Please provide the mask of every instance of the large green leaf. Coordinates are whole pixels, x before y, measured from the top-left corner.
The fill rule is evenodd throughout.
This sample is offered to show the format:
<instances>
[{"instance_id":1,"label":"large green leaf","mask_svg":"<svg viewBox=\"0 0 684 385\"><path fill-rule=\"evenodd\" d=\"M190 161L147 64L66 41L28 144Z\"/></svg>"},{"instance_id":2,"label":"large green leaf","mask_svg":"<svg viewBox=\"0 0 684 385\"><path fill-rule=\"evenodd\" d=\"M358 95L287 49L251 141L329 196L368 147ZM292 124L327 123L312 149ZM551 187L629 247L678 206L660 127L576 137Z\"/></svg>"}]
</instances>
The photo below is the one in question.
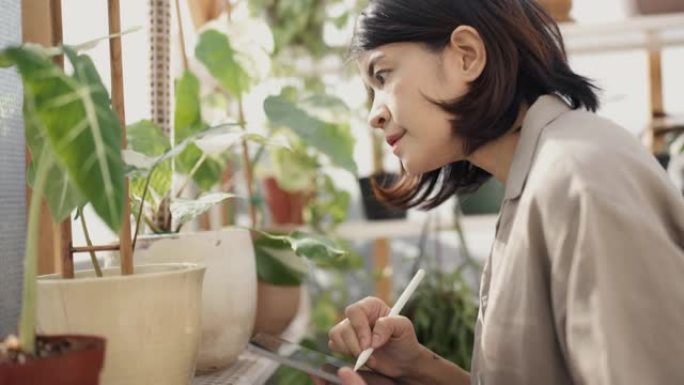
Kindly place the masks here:
<instances>
[{"instance_id":1,"label":"large green leaf","mask_svg":"<svg viewBox=\"0 0 684 385\"><path fill-rule=\"evenodd\" d=\"M49 147L44 149L46 138L43 136L43 132L40 128L40 121L37 120L35 111L25 111L25 134L28 145L32 155L32 159L28 171L27 177L29 185L33 188L35 181L35 175L36 165L41 162L48 162L51 166L49 169L44 192L47 203L55 222L60 222L69 217L72 211L86 202L76 187L71 181L65 169L55 161L54 154L50 151ZM31 104L25 104L25 108L30 108Z\"/></svg>"},{"instance_id":2,"label":"large green leaf","mask_svg":"<svg viewBox=\"0 0 684 385\"><path fill-rule=\"evenodd\" d=\"M329 123L315 118L292 102L280 96L270 96L264 102L264 109L270 121L275 125L288 127L296 133L303 141L329 157L332 163L349 171L356 174L357 167L353 157L354 141L349 131L344 129L341 125Z\"/></svg>"},{"instance_id":3,"label":"large green leaf","mask_svg":"<svg viewBox=\"0 0 684 385\"><path fill-rule=\"evenodd\" d=\"M195 50L195 54L199 60L203 63L214 78L229 92L234 96L239 97L249 90L250 79L247 73L235 59L235 52L230 43L228 36L214 29L209 29L201 33L198 43Z\"/></svg>"},{"instance_id":4,"label":"large green leaf","mask_svg":"<svg viewBox=\"0 0 684 385\"><path fill-rule=\"evenodd\" d=\"M177 226L181 226L196 217L208 211L215 205L228 199L235 198L236 194L222 193L211 193L203 196L196 200L192 200L179 198L171 202L171 213Z\"/></svg>"},{"instance_id":5,"label":"large green leaf","mask_svg":"<svg viewBox=\"0 0 684 385\"><path fill-rule=\"evenodd\" d=\"M90 58L85 55L79 55L65 46L64 51L75 71L71 77L67 75L37 46L26 45L19 47L10 47L0 52L0 63L5 64L9 62L17 65L24 84L26 110L36 115L27 119L37 122L56 158L68 173L71 180L86 200L92 204L96 212L112 230L118 231L122 223L124 198L123 193L124 169L121 154L121 128L116 114L112 111L108 94Z\"/></svg>"}]
</instances>

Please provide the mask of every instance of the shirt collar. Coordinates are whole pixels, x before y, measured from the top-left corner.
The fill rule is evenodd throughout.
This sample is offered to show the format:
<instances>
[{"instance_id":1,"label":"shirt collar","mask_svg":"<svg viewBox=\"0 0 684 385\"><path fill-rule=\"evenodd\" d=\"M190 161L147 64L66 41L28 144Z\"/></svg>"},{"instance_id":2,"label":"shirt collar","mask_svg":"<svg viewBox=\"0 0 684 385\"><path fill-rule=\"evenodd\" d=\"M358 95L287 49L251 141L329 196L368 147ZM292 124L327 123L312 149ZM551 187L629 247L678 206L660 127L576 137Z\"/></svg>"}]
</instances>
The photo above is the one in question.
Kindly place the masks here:
<instances>
[{"instance_id":1,"label":"shirt collar","mask_svg":"<svg viewBox=\"0 0 684 385\"><path fill-rule=\"evenodd\" d=\"M565 112L569 111L570 107L559 96L553 95L541 95L529 108L523 121L520 138L516 148L506 184L505 197L506 200L518 198L521 194L529 173L539 140L544 127L545 127Z\"/></svg>"}]
</instances>

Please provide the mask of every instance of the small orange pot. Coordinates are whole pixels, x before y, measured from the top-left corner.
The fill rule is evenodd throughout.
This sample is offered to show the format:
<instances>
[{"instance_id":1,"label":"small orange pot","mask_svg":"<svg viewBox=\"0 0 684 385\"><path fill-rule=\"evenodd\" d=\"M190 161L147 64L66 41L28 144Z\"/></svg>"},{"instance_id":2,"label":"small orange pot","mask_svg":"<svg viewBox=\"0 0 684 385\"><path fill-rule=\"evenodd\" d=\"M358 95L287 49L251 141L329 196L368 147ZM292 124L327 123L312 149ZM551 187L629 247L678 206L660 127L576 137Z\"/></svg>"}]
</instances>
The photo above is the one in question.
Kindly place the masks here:
<instances>
[{"instance_id":1,"label":"small orange pot","mask_svg":"<svg viewBox=\"0 0 684 385\"><path fill-rule=\"evenodd\" d=\"M536 0L551 16L555 21L560 22L564 22L571 21L570 14L572 7L572 0Z\"/></svg>"},{"instance_id":2,"label":"small orange pot","mask_svg":"<svg viewBox=\"0 0 684 385\"><path fill-rule=\"evenodd\" d=\"M260 332L277 336L281 335L289 325L295 317L299 308L302 286L276 286L264 282L258 281L257 288L257 309L254 329L253 334Z\"/></svg>"},{"instance_id":3,"label":"small orange pot","mask_svg":"<svg viewBox=\"0 0 684 385\"><path fill-rule=\"evenodd\" d=\"M0 384L7 385L47 384L54 385L98 385L100 374L104 362L105 342L103 338L90 336L61 335L57 336L39 336L38 341L53 344L69 343L69 349L63 353L52 356L27 359L25 363L5 362L0 362Z\"/></svg>"}]
</instances>

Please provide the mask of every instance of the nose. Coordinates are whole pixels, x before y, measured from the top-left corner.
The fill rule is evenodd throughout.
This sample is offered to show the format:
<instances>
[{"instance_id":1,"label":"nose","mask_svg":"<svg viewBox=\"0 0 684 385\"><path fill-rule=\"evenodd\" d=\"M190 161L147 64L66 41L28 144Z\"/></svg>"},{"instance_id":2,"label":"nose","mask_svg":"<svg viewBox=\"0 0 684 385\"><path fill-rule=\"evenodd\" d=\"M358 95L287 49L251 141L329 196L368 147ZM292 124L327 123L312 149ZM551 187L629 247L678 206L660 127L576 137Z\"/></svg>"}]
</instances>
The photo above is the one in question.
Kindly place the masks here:
<instances>
[{"instance_id":1,"label":"nose","mask_svg":"<svg viewBox=\"0 0 684 385\"><path fill-rule=\"evenodd\" d=\"M369 114L369 123L371 127L379 129L384 129L384 127L390 118L390 114L388 109L384 103L379 103L377 99L373 103L371 110Z\"/></svg>"}]
</instances>

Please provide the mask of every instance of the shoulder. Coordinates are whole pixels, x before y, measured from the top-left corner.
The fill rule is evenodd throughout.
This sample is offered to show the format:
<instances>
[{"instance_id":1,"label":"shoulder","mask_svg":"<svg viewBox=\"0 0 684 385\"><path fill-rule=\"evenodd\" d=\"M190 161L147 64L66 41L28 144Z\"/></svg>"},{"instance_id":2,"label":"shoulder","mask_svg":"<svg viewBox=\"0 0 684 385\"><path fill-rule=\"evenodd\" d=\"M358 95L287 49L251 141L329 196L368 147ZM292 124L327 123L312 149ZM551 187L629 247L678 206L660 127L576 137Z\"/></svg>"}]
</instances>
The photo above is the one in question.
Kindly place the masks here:
<instances>
[{"instance_id":1,"label":"shoulder","mask_svg":"<svg viewBox=\"0 0 684 385\"><path fill-rule=\"evenodd\" d=\"M523 195L541 205L544 212L563 212L570 214L578 210L589 201L606 203L637 211L682 205L681 196L657 161L634 135L613 122L586 111L570 111L560 116L545 127L540 137Z\"/></svg>"},{"instance_id":2,"label":"shoulder","mask_svg":"<svg viewBox=\"0 0 684 385\"><path fill-rule=\"evenodd\" d=\"M572 110L560 116L545 127L540 137L533 163L531 167L527 186L533 193L543 196L564 196L569 198L573 195L589 193L593 195L612 197L620 196L624 192L633 192L646 186L668 189L670 183L665 172L654 158L635 136L622 127L593 113L577 110Z\"/></svg>"}]
</instances>

